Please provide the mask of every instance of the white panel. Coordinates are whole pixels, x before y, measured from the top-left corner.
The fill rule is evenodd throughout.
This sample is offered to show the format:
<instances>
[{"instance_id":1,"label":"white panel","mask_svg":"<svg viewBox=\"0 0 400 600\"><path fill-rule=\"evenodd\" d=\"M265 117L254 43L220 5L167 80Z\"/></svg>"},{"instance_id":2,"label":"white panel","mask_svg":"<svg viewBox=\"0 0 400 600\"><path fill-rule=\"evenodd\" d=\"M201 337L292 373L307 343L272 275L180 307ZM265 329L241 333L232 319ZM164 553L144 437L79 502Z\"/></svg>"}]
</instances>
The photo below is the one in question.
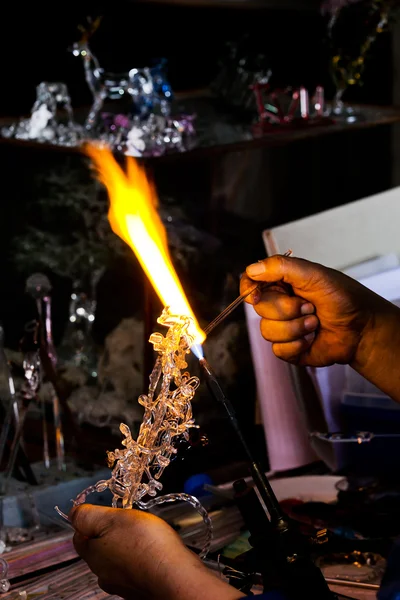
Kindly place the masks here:
<instances>
[{"instance_id":1,"label":"white panel","mask_svg":"<svg viewBox=\"0 0 400 600\"><path fill-rule=\"evenodd\" d=\"M277 227L263 232L264 243L268 254L283 253L290 247L293 251L294 256L305 258L328 266L342 270L358 263L391 253L400 254L400 186L388 191L301 219Z\"/></svg>"},{"instance_id":2,"label":"white panel","mask_svg":"<svg viewBox=\"0 0 400 600\"><path fill-rule=\"evenodd\" d=\"M283 253L290 248L296 256L317 262L348 273L378 293L392 301L398 297L400 274L399 266L400 250L400 186L388 191L301 219L263 232L263 239L267 254ZM334 366L311 370L321 400L328 426L331 431L337 430L339 426L338 414L346 379L346 368L340 364ZM346 457L335 447L338 463ZM275 415L275 426L279 429L282 417ZM270 360L278 367L279 359L270 356ZM287 409L291 407L285 397Z\"/></svg>"},{"instance_id":3,"label":"white panel","mask_svg":"<svg viewBox=\"0 0 400 600\"><path fill-rule=\"evenodd\" d=\"M251 305L245 303L245 312L257 387L257 392L263 421L270 468L273 471L279 472L293 469L307 465L316 460L317 456L311 445L303 416L293 388L288 364L276 358L272 351L271 344L262 338L260 330L260 318L256 313Z\"/></svg>"}]
</instances>

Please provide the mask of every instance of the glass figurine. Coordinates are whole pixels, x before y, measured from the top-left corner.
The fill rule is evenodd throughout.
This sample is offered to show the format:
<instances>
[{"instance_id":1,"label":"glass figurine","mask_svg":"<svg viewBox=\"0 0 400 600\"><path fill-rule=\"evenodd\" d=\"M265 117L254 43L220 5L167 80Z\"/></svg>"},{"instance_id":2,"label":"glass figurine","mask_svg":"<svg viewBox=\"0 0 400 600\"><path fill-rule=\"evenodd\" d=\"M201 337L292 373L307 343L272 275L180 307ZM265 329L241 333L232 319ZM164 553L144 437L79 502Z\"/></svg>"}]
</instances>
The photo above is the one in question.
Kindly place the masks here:
<instances>
[{"instance_id":1,"label":"glass figurine","mask_svg":"<svg viewBox=\"0 0 400 600\"><path fill-rule=\"evenodd\" d=\"M5 593L9 591L11 585L9 580L8 579L8 564L6 560L2 558L0 558L0 593Z\"/></svg>"},{"instance_id":2,"label":"glass figurine","mask_svg":"<svg viewBox=\"0 0 400 600\"><path fill-rule=\"evenodd\" d=\"M80 368L86 375L88 379L94 380L97 376L97 365L98 359L92 335L92 329L95 319L97 301L96 300L96 287L100 272L94 272L87 282L82 278L74 281L69 304L69 321L67 325L59 351L61 362L64 366L69 364Z\"/></svg>"},{"instance_id":3,"label":"glass figurine","mask_svg":"<svg viewBox=\"0 0 400 600\"><path fill-rule=\"evenodd\" d=\"M88 495L94 492L102 492L109 488L113 496L112 507L148 509L166 502L185 501L191 504L201 515L207 528L206 540L201 555L205 557L211 541L212 525L207 512L198 500L193 496L183 493L170 494L155 498L158 492L162 490L160 479L164 471L177 451L177 444L180 440L189 438L188 430L196 426L193 418L191 401L199 385L199 379L185 371L187 364L185 357L189 352L194 340L190 332L194 322L191 317L172 315L167 307L158 319L158 323L168 328L165 337L160 333L153 333L149 339L158 355L152 372L147 394L140 396L138 401L145 409L137 440L133 440L129 427L122 423L119 428L124 437L122 444L124 448L108 452L108 463L112 470L110 479L100 481L81 492L74 501L75 506L84 503ZM62 517L69 518L55 507Z\"/></svg>"},{"instance_id":4,"label":"glass figurine","mask_svg":"<svg viewBox=\"0 0 400 600\"><path fill-rule=\"evenodd\" d=\"M100 65L99 61L90 48L89 41L99 26L102 19L98 18L87 27L80 27L82 34L80 40L73 45L72 52L75 57L82 57L86 82L93 96L93 102L85 123L85 128L88 132L92 132L98 127L100 113L106 100L120 101L124 98L128 98L129 111L133 114L146 118L157 109L163 115L169 115L172 98L172 92L170 84L166 81L165 70L165 60L151 68L147 67L139 69L133 68L126 72L120 73L106 72Z\"/></svg>"},{"instance_id":5,"label":"glass figurine","mask_svg":"<svg viewBox=\"0 0 400 600\"><path fill-rule=\"evenodd\" d=\"M36 302L36 306L39 319L39 323L45 338L45 350L53 369L56 370L58 361L57 354L53 340L52 327L51 291L52 287L47 276L41 273L33 273L26 281L26 290ZM52 383L51 385L51 395L56 441L56 447L57 463L59 470L66 470L65 460L64 439L61 417L61 411L59 399ZM45 400L42 396L41 404L44 445L44 461L46 468L50 468L50 460L48 448L48 441Z\"/></svg>"},{"instance_id":6,"label":"glass figurine","mask_svg":"<svg viewBox=\"0 0 400 600\"><path fill-rule=\"evenodd\" d=\"M22 140L30 140L42 143L65 146L78 146L83 140L81 127L74 120L71 99L66 84L62 82L41 82L36 88L36 99L31 110L30 118L22 119L8 127L2 129L2 137L12 137Z\"/></svg>"}]
</instances>

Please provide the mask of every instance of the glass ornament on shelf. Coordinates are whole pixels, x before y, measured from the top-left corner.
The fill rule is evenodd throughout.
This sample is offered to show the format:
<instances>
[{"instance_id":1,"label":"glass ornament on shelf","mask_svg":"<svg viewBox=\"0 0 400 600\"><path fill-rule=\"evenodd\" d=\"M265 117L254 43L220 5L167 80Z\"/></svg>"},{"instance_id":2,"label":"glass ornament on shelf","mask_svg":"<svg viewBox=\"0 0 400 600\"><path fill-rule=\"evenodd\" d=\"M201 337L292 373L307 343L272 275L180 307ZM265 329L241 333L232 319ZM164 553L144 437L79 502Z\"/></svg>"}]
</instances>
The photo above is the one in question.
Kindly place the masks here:
<instances>
[{"instance_id":1,"label":"glass ornament on shelf","mask_svg":"<svg viewBox=\"0 0 400 600\"><path fill-rule=\"evenodd\" d=\"M64 335L58 351L62 364L76 367L84 371L89 379L93 379L97 378L97 368L98 358L92 336L92 329L95 319L96 307L97 303L96 296L96 286L103 269L99 269L88 276L88 281L86 284L83 278L74 281L72 291L70 296L68 321Z\"/></svg>"},{"instance_id":2,"label":"glass ornament on shelf","mask_svg":"<svg viewBox=\"0 0 400 600\"><path fill-rule=\"evenodd\" d=\"M13 545L31 540L36 531L41 527L34 498L28 490L18 497L18 510L29 520L21 526L14 526L5 523L4 513L5 511L4 502L10 492L9 488L14 472L14 466L17 460L17 454L20 447L25 451L23 435L25 419L31 402L38 402L38 394L41 384L41 364L38 351L26 350L23 354L22 368L24 373L23 381L18 385L12 374L11 363L8 362L4 347L4 331L0 325L0 382L1 398L5 415L1 424L0 445L0 464L5 461L5 467L1 474L0 481L0 554L9 551L9 543ZM7 576L7 566L0 558L0 592L7 592L10 586ZM31 330L32 325L36 330L36 322L27 324L26 330ZM45 455L45 438L43 438L43 450ZM8 446L8 455L4 452Z\"/></svg>"},{"instance_id":3,"label":"glass ornament on shelf","mask_svg":"<svg viewBox=\"0 0 400 600\"><path fill-rule=\"evenodd\" d=\"M255 48L253 39L247 34L234 41L227 42L218 60L217 72L210 85L211 91L219 98L232 108L237 109L246 113L253 114L256 109L255 99L251 88L257 81L265 83L269 82L272 76L272 71L270 67L270 61L262 50Z\"/></svg>"},{"instance_id":4,"label":"glass ornament on shelf","mask_svg":"<svg viewBox=\"0 0 400 600\"><path fill-rule=\"evenodd\" d=\"M384 0L377 2L363 2L359 0L328 0L322 4L322 14L327 16L327 35L330 46L330 71L335 90L332 102L327 105L327 115L338 121L353 123L366 119L361 110L343 101L349 89L361 86L364 81L365 71L373 49L382 33L388 30L390 23L399 7L397 0Z\"/></svg>"},{"instance_id":5,"label":"glass ornament on shelf","mask_svg":"<svg viewBox=\"0 0 400 600\"><path fill-rule=\"evenodd\" d=\"M8 564L6 560L2 558L0 558L0 593L4 593L8 592L11 586L11 584L8 578L9 565Z\"/></svg>"},{"instance_id":6,"label":"glass ornament on shelf","mask_svg":"<svg viewBox=\"0 0 400 600\"><path fill-rule=\"evenodd\" d=\"M91 493L110 490L113 496L112 507L130 508L135 507L147 510L153 507L167 502L184 501L192 505L201 515L206 526L206 536L201 555L207 555L212 535L212 524L207 512L196 497L183 493L169 494L155 498L158 492L162 490L161 476L177 452L177 445L181 439L189 440L188 430L196 426L192 413L191 402L199 385L199 379L185 371L187 364L185 357L189 352L194 340L189 331L193 323L192 317L172 315L167 307L158 319L158 323L168 328L165 338L161 333L154 333L149 337L158 355L150 377L148 393L139 397L138 401L144 408L144 413L137 439L133 439L129 427L121 422L120 430L124 437L122 444L124 448L108 452L108 463L112 470L110 479L100 481L82 491L73 502L75 506L82 504ZM68 520L66 516L56 507L59 514ZM152 498L145 501L146 496Z\"/></svg>"},{"instance_id":7,"label":"glass ornament on shelf","mask_svg":"<svg viewBox=\"0 0 400 600\"><path fill-rule=\"evenodd\" d=\"M3 137L14 138L22 140L30 140L38 142L64 146L79 146L83 140L82 129L74 120L73 111L69 94L66 84L61 82L41 82L36 89L36 99L31 111L31 116L27 119L22 119L8 127L2 129Z\"/></svg>"},{"instance_id":8,"label":"glass ornament on shelf","mask_svg":"<svg viewBox=\"0 0 400 600\"><path fill-rule=\"evenodd\" d=\"M159 156L172 151L182 152L192 148L195 143L195 130L194 125L195 115L182 115L174 117L171 116L167 117L151 113L147 119L143 121L136 117L132 120L132 126L125 139L121 141L119 148L125 155L137 157L144 156Z\"/></svg>"},{"instance_id":9,"label":"glass ornament on shelf","mask_svg":"<svg viewBox=\"0 0 400 600\"><path fill-rule=\"evenodd\" d=\"M57 369L58 358L53 339L52 324L52 303L51 294L52 286L47 276L42 273L34 273L26 279L26 291L34 300L36 304L39 321L40 332L39 335L44 337L44 346L47 357L53 369ZM56 442L56 447L57 463L59 470L65 470L66 466L65 462L64 439L62 424L60 403L59 398L53 383L49 381L48 383L50 400L52 405ZM46 414L46 402L44 396L41 397L42 409L42 418L44 441L44 461L47 468L51 467L48 448L48 440Z\"/></svg>"},{"instance_id":10,"label":"glass ornament on shelf","mask_svg":"<svg viewBox=\"0 0 400 600\"><path fill-rule=\"evenodd\" d=\"M82 34L80 40L74 43L71 50L74 56L82 58L86 82L92 94L92 105L85 121L85 129L96 137L100 121L99 117L104 104L108 100L122 102L125 109L116 111L146 119L151 114L158 113L167 117L170 113L172 98L172 89L166 78L166 60L162 59L152 67L134 68L122 73L116 73L105 71L90 47L89 42L92 36L97 30L101 22L101 17L89 22L88 26L79 28Z\"/></svg>"},{"instance_id":11,"label":"glass ornament on shelf","mask_svg":"<svg viewBox=\"0 0 400 600\"><path fill-rule=\"evenodd\" d=\"M150 74L152 81L154 93L153 98L154 103L152 108L153 112L158 112L166 117L171 115L171 104L173 100L173 94L172 87L167 78L167 60L163 58L157 61L155 65L149 68Z\"/></svg>"},{"instance_id":12,"label":"glass ornament on shelf","mask_svg":"<svg viewBox=\"0 0 400 600\"><path fill-rule=\"evenodd\" d=\"M152 66L134 67L123 73L105 71L89 45L91 37L98 27L101 20L97 19L85 28L80 28L82 34L80 38L70 49L73 55L82 59L86 82L92 95L92 104L82 126L74 120L72 104L66 84L62 82L41 82L36 88L36 99L31 111L30 118L24 118L1 129L2 137L69 147L81 147L92 139L108 146L117 151L133 156L158 156L169 151L182 151L192 148L195 131L193 125L194 115L172 115L173 92L167 77L167 62L165 58L158 59ZM107 103L107 112L103 112L105 103Z\"/></svg>"},{"instance_id":13,"label":"glass ornament on shelf","mask_svg":"<svg viewBox=\"0 0 400 600\"><path fill-rule=\"evenodd\" d=\"M0 464L3 464L4 452L11 427L18 425L20 418L20 412L14 379L11 370L9 362L6 355L4 343L5 335L3 326L0 323L0 398L4 414L1 426L0 441Z\"/></svg>"}]
</instances>

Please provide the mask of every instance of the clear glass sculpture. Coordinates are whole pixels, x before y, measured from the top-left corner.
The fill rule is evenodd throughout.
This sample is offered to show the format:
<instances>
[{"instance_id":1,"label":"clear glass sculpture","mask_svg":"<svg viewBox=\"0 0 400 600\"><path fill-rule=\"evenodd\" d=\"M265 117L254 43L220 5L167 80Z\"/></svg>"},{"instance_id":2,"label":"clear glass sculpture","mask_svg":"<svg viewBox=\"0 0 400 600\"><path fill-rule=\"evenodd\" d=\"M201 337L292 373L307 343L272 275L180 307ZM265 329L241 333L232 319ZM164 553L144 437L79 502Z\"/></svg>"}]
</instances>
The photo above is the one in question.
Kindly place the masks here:
<instances>
[{"instance_id":1,"label":"clear glass sculpture","mask_svg":"<svg viewBox=\"0 0 400 600\"><path fill-rule=\"evenodd\" d=\"M82 126L75 121L70 97L66 84L62 82L41 82L36 89L36 98L29 118L23 118L1 129L1 137L68 147L79 147L91 140L102 142L119 152L132 156L158 156L170 151L184 151L192 148L195 142L194 115L172 115L173 92L166 73L166 60L162 59L152 66L131 69L122 73L109 72L104 69L90 47L89 40L101 21L97 19L82 31L81 39L71 47L72 54L82 59L86 82L92 95L92 104ZM102 112L106 103L108 112Z\"/></svg>"},{"instance_id":2,"label":"clear glass sculpture","mask_svg":"<svg viewBox=\"0 0 400 600\"><path fill-rule=\"evenodd\" d=\"M361 2L354 0L343 2L328 0L322 4L322 11L327 17L327 36L330 48L330 71L335 90L333 100L327 107L328 113L335 121L353 123L365 120L365 116L359 107L345 104L344 98L347 92L352 88L358 87L364 83L365 72L378 38L388 30L398 7L396 2Z\"/></svg>"},{"instance_id":3,"label":"clear glass sculpture","mask_svg":"<svg viewBox=\"0 0 400 600\"><path fill-rule=\"evenodd\" d=\"M6 560L2 558L0 558L0 593L5 593L9 591L11 585L9 580L8 579L8 564Z\"/></svg>"},{"instance_id":4,"label":"clear glass sculpture","mask_svg":"<svg viewBox=\"0 0 400 600\"><path fill-rule=\"evenodd\" d=\"M1 423L0 444L0 464L3 463L7 440L12 426L17 427L20 420L20 412L14 379L11 370L9 362L6 355L4 343L5 335L3 326L0 323L0 397L4 413L3 422Z\"/></svg>"},{"instance_id":5,"label":"clear glass sculpture","mask_svg":"<svg viewBox=\"0 0 400 600\"><path fill-rule=\"evenodd\" d=\"M30 140L42 143L65 146L77 146L83 141L82 128L74 120L71 99L66 84L62 82L41 82L36 89L36 99L31 111L31 116L27 119L21 119L16 123L2 129L3 137L14 138L22 140Z\"/></svg>"},{"instance_id":6,"label":"clear glass sculpture","mask_svg":"<svg viewBox=\"0 0 400 600\"><path fill-rule=\"evenodd\" d=\"M59 348L59 355L62 364L80 368L87 378L94 381L97 376L97 369L98 357L94 342L92 335L92 328L95 320L97 300L96 299L96 287L103 270L94 268L94 262L91 258L88 263L93 266L91 272L74 281L70 297L69 310L69 321L66 327L62 341Z\"/></svg>"},{"instance_id":7,"label":"clear glass sculpture","mask_svg":"<svg viewBox=\"0 0 400 600\"><path fill-rule=\"evenodd\" d=\"M134 117L131 123L131 127L125 136L121 137L116 147L128 156L140 157L141 156L159 156L171 151L183 152L192 148L196 145L194 122L196 115L183 115L166 117L162 115L152 113L145 119L139 119L139 117Z\"/></svg>"},{"instance_id":8,"label":"clear glass sculpture","mask_svg":"<svg viewBox=\"0 0 400 600\"><path fill-rule=\"evenodd\" d=\"M15 400L18 405L18 417L15 423L15 428L10 446L7 464L1 475L0 482L0 497L6 496L8 492L8 486L11 479L17 457L18 450L23 440L23 433L26 416L31 402L37 400L37 394L41 384L42 376L41 362L38 350L29 350L24 353L23 364L24 378ZM2 436L2 454L3 456L6 439ZM5 423L6 436L9 424Z\"/></svg>"},{"instance_id":9,"label":"clear glass sculpture","mask_svg":"<svg viewBox=\"0 0 400 600\"><path fill-rule=\"evenodd\" d=\"M157 321L168 328L165 337L160 333L154 333L149 337L158 355L150 377L149 389L146 395L141 395L138 400L145 409L137 440L133 440L129 427L122 423L119 428L124 437L122 444L124 448L108 452L108 466L113 467L110 479L100 481L81 492L74 501L75 506L84 503L88 495L94 492L102 492L109 488L113 496L112 507L149 509L160 504L177 501L185 501L191 504L203 518L207 530L206 537L201 556L205 556L210 545L212 533L212 524L207 512L196 497L183 493L170 494L156 498L157 493L162 490L161 476L173 457L177 452L177 442L182 439L188 439L188 429L196 427L192 413L191 401L199 385L199 379L186 372L187 363L185 359L194 340L190 332L193 327L193 321L191 317L173 315L166 307ZM57 509L61 516L67 517ZM146 501L145 496L152 498Z\"/></svg>"},{"instance_id":10,"label":"clear glass sculpture","mask_svg":"<svg viewBox=\"0 0 400 600\"><path fill-rule=\"evenodd\" d=\"M85 128L87 132L96 132L99 125L99 118L105 101L123 101L126 110L120 111L126 114L135 115L145 119L151 114L156 113L166 116L170 114L172 95L172 89L166 78L166 63L165 59L152 67L134 68L122 73L107 72L100 64L89 44L90 39L100 25L101 19L97 18L94 22L90 22L86 28L81 27L82 35L80 40L73 45L72 52L74 56L82 58L86 82L92 94L93 99L91 108L85 122Z\"/></svg>"},{"instance_id":11,"label":"clear glass sculpture","mask_svg":"<svg viewBox=\"0 0 400 600\"><path fill-rule=\"evenodd\" d=\"M26 290L36 302L37 311L39 320L39 330L44 337L45 345L45 349L49 362L54 370L57 368L58 359L57 354L53 340L52 325L51 293L52 287L50 281L47 276L41 273L33 273L26 281ZM64 439L61 417L61 412L59 399L52 382L50 385L56 441L56 451L58 468L64 471L66 467L65 462ZM44 462L46 467L50 468L50 458L48 446L48 440L45 399L42 397L41 402L44 448Z\"/></svg>"}]
</instances>

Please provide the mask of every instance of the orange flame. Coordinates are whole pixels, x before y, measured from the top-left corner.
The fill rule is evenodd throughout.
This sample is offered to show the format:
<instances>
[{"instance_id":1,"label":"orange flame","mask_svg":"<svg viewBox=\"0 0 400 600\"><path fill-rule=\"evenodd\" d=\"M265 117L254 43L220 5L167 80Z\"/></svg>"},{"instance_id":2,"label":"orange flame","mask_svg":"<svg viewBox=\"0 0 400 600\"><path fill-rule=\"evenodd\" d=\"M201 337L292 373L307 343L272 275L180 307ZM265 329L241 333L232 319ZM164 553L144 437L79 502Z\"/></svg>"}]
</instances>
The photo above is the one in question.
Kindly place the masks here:
<instances>
[{"instance_id":1,"label":"orange flame","mask_svg":"<svg viewBox=\"0 0 400 600\"><path fill-rule=\"evenodd\" d=\"M125 173L115 159L111 151L89 143L86 147L86 152L92 160L97 171L99 179L107 189L110 202L108 217L112 230L123 240L128 244L135 254L164 306L169 307L172 313L178 315L191 316L194 321L195 331L192 331L195 343L200 344L205 340L205 334L201 329L191 309L171 260L168 249L166 232L157 210L158 200L154 189L150 183L143 168L131 157L127 157L127 168Z\"/></svg>"}]
</instances>

